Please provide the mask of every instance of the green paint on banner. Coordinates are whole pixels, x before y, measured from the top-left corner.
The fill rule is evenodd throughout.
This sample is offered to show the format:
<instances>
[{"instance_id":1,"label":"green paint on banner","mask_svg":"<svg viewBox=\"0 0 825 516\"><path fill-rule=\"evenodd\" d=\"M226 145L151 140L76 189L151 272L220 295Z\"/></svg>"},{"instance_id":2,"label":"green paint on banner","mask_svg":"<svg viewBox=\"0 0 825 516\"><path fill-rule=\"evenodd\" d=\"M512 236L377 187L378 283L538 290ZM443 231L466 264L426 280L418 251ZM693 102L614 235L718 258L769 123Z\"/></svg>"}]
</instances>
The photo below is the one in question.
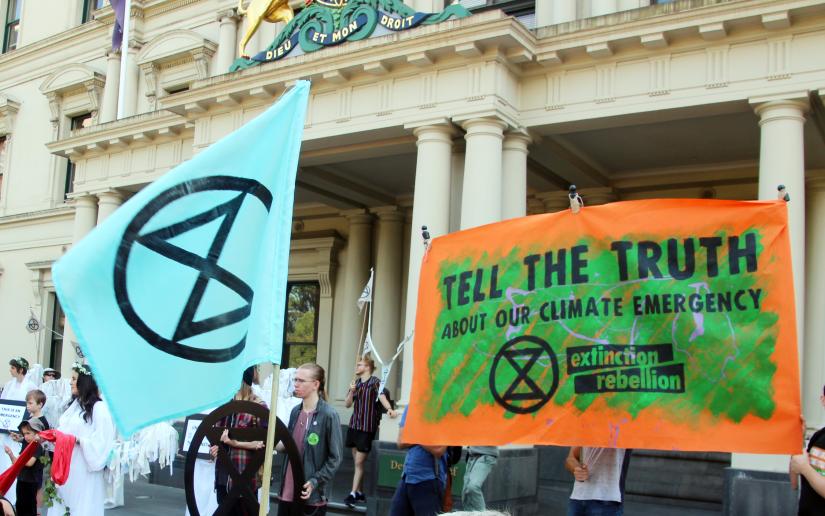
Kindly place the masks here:
<instances>
[{"instance_id":1,"label":"green paint on banner","mask_svg":"<svg viewBox=\"0 0 825 516\"><path fill-rule=\"evenodd\" d=\"M436 422L449 413L468 415L479 406L497 404L490 389L490 372L496 355L505 343L521 335L536 335L551 345L558 362L559 384L549 403L560 406L570 403L580 411L585 411L601 396L608 406L627 411L633 417L654 404L674 420L689 423L702 411L737 423L750 414L767 420L775 409L771 384L777 367L771 359L777 339L777 314L760 310L770 287L754 273L728 274L727 253L719 253L717 277L707 277L702 249L696 249L696 274L681 281L671 277L638 279L632 271L627 281L620 281L615 252L610 250L610 242L583 238L578 244L588 246L586 273L590 276L585 284L570 285L571 273L568 262L567 285L544 287L543 261L536 264L535 290L527 291L527 270L522 259L528 254L542 254L549 249L512 249L505 255L484 254L474 261L471 257L440 264L439 279L482 268L487 273L479 290L486 299L447 309L445 300L437 321L429 365L433 387L425 411L425 418ZM684 393L640 392L577 393L574 378L567 370L567 348L595 345L601 344L629 345L672 344L673 359L662 364L684 364ZM755 301L745 293L750 309L695 312L634 314L633 299L661 300L678 295L719 302L719 295L725 303L727 292L759 292L760 311L753 308ZM545 321L538 314L542 304L592 298L621 298L622 316L616 316L613 310L601 310L595 315ZM529 395L532 387L524 381L515 382L520 374L504 360L500 359L494 384L500 394L516 383L510 395ZM546 392L553 382L550 358L545 355L537 359L531 379ZM497 325L496 314L503 311L504 315L521 306L529 307L529 316ZM489 270L498 264L498 288L504 292L498 299L489 299ZM762 257L762 237L756 228L749 231L756 235L758 263L766 264L770 259ZM627 253L627 271L639 270L635 253ZM515 360L526 368L529 353ZM685 267L684 250L679 253L678 267ZM510 348L514 352L532 347L528 343ZM638 234L623 239L638 242L645 239ZM722 230L715 235L726 241L728 234ZM474 274L467 295L473 297ZM667 264L664 258L659 262L667 275ZM459 281L452 286L454 301ZM508 418L518 415L508 411Z\"/></svg>"}]
</instances>

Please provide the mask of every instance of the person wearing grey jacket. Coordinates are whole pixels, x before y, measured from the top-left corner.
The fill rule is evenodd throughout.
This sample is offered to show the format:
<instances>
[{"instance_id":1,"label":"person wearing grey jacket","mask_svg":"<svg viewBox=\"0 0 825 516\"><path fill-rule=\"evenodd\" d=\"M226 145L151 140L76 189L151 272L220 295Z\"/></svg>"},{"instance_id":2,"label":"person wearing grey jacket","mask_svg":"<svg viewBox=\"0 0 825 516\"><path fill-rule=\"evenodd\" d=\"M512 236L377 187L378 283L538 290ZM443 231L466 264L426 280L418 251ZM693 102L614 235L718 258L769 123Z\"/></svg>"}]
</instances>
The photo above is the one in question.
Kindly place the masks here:
<instances>
[{"instance_id":1,"label":"person wearing grey jacket","mask_svg":"<svg viewBox=\"0 0 825 516\"><path fill-rule=\"evenodd\" d=\"M287 459L284 463L278 515L283 516L307 515L322 516L326 514L327 497L326 488L341 464L343 456L343 443L339 415L324 399L325 373L323 368L316 364L305 364L296 369L294 396L302 398L303 402L292 409L288 427L302 457L305 477L305 483L301 486L295 486L292 477L292 470ZM303 511L299 510L298 495L303 502ZM283 451L283 445L279 442L278 451Z\"/></svg>"}]
</instances>

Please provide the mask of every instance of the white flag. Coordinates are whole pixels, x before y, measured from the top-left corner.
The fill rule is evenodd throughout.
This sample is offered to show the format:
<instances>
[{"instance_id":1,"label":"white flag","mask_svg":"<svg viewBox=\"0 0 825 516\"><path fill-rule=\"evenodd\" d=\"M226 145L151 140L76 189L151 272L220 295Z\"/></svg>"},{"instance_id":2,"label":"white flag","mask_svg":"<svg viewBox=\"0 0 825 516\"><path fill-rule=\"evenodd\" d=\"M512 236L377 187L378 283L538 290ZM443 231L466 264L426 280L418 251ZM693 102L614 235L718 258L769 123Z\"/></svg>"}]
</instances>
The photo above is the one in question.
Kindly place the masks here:
<instances>
[{"instance_id":1,"label":"white flag","mask_svg":"<svg viewBox=\"0 0 825 516\"><path fill-rule=\"evenodd\" d=\"M357 305L359 310L363 310L364 306L368 303L372 303L373 283L373 269L371 269L369 279L357 301Z\"/></svg>"},{"instance_id":2,"label":"white flag","mask_svg":"<svg viewBox=\"0 0 825 516\"><path fill-rule=\"evenodd\" d=\"M376 354L374 348L371 337L370 332L367 332L363 345L362 358L371 353ZM376 357L378 360L380 363L380 358Z\"/></svg>"}]
</instances>

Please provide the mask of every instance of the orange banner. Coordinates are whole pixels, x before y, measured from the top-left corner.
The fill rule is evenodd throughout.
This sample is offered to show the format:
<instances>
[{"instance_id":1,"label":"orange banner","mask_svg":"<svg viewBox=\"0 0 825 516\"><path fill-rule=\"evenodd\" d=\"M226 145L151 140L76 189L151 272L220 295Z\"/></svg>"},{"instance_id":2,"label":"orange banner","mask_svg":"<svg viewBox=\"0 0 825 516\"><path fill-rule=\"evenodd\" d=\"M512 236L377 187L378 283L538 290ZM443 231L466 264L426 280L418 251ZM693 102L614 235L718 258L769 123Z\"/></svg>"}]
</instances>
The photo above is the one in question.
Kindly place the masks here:
<instances>
[{"instance_id":1,"label":"orange banner","mask_svg":"<svg viewBox=\"0 0 825 516\"><path fill-rule=\"evenodd\" d=\"M802 444L794 298L786 206L784 202L744 202L709 200L653 200L624 202L510 220L435 238L422 263L415 331L413 385L403 440L408 443L466 445L540 444L781 454L798 452Z\"/></svg>"}]
</instances>

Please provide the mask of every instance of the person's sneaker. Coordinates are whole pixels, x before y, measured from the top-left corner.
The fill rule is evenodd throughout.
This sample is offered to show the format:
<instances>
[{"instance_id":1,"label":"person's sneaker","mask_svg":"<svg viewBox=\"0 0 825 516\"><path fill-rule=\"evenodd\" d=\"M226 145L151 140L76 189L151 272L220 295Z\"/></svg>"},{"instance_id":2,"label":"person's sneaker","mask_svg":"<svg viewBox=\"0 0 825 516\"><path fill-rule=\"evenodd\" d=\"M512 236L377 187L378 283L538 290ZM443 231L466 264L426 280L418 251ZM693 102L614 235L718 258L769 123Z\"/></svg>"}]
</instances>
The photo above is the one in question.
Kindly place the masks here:
<instances>
[{"instance_id":1,"label":"person's sneaker","mask_svg":"<svg viewBox=\"0 0 825 516\"><path fill-rule=\"evenodd\" d=\"M361 502L366 502L366 498L363 492L357 492L355 498L356 501Z\"/></svg>"},{"instance_id":2,"label":"person's sneaker","mask_svg":"<svg viewBox=\"0 0 825 516\"><path fill-rule=\"evenodd\" d=\"M355 496L351 493L345 497L344 502L347 505L353 506L358 500L357 495Z\"/></svg>"}]
</instances>

